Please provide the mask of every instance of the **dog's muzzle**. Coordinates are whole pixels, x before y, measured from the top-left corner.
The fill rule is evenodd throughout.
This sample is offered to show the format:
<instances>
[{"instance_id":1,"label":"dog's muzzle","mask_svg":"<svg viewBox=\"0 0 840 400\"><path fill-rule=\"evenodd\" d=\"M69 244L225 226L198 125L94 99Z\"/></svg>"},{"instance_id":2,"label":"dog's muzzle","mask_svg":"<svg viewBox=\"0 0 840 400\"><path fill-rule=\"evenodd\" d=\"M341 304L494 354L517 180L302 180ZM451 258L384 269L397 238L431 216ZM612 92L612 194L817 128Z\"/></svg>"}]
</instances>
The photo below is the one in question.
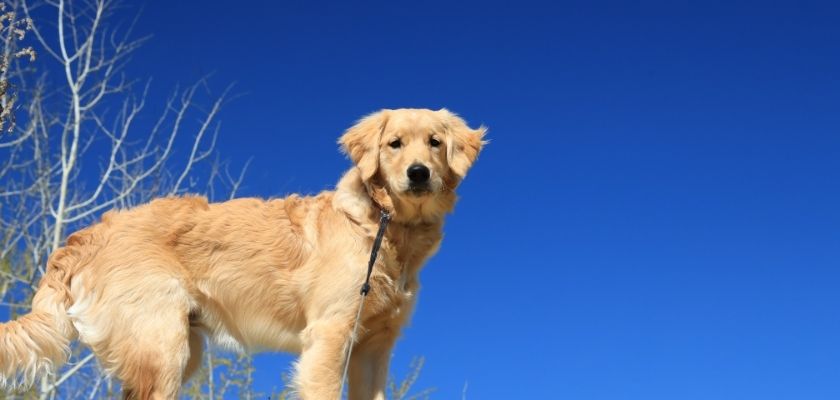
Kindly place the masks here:
<instances>
[{"instance_id":1,"label":"dog's muzzle","mask_svg":"<svg viewBox=\"0 0 840 400\"><path fill-rule=\"evenodd\" d=\"M415 163L408 167L406 174L409 179L408 192L414 195L418 196L430 193L431 189L429 181L431 173L428 167L418 163Z\"/></svg>"}]
</instances>

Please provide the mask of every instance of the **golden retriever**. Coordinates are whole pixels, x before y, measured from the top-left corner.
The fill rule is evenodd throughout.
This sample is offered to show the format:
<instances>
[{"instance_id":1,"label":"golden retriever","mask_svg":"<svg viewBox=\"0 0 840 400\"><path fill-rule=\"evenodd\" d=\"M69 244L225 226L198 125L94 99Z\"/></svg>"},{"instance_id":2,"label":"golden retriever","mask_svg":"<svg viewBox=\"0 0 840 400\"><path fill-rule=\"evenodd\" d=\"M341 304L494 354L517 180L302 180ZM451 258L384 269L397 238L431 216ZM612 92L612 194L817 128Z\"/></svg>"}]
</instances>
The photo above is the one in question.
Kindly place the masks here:
<instances>
[{"instance_id":1,"label":"golden retriever","mask_svg":"<svg viewBox=\"0 0 840 400\"><path fill-rule=\"evenodd\" d=\"M107 371L121 380L126 399L176 399L182 383L201 364L202 333L229 348L244 350L270 349L301 353L293 380L301 399L339 399L342 368L350 345L349 399L383 399L391 350L412 310L418 291L418 270L438 248L442 235L443 218L456 203L454 190L478 156L486 128L470 129L461 118L446 110L402 109L380 111L364 118L344 133L338 142L355 165L339 181L335 190L305 197L295 195L269 200L246 198L210 204L203 197L168 197L128 210L106 212L99 223L70 235L65 246L52 254L34 299L31 313L0 326L0 383L32 382L38 374L47 373L67 360L69 342L77 338L91 348ZM392 215L373 274L356 340L350 338L381 209Z\"/></svg>"}]
</instances>

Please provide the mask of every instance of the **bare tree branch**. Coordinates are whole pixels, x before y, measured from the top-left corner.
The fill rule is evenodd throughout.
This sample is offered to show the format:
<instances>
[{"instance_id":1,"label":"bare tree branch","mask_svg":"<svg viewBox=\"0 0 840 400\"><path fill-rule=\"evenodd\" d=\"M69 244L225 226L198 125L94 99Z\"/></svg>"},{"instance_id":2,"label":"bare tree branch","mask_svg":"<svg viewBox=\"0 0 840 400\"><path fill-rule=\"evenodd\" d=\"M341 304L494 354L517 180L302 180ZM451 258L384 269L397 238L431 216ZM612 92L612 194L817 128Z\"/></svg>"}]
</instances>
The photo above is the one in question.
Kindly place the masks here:
<instances>
[{"instance_id":1,"label":"bare tree branch","mask_svg":"<svg viewBox=\"0 0 840 400\"><path fill-rule=\"evenodd\" d=\"M151 127L141 131L138 122L146 113L152 90L151 79L139 87L124 71L133 54L149 37L133 38L133 30L139 20L135 17L125 29L119 29L108 20L115 15L116 2L108 0L19 0L10 5L25 18L40 50L50 55L40 62L53 64L37 79L20 63L9 64L9 72L0 72L0 81L12 76L19 81L21 123L15 126L9 137L0 136L0 306L7 307L12 316L28 310L27 306L50 253L63 244L66 235L110 208L131 206L161 195L176 194L206 180L208 189L218 185L227 188L225 195L236 192L242 183L246 166L235 179L214 155L221 126L219 116L232 88L227 88L219 96L207 98L204 89L209 85L206 77L187 87L174 89ZM76 362L61 371L54 381L44 380L37 392L38 398L96 398L101 391L111 393L111 382L91 360L93 356L74 347L72 358ZM4 47L0 57L17 54L13 45ZM60 79L54 82L48 79L49 71L60 71ZM217 393L234 384L214 385ZM6 44L10 36L4 33L0 38ZM202 103L211 105L207 111L198 107ZM29 22L35 16L45 20ZM210 176L198 177L204 171Z\"/></svg>"}]
</instances>

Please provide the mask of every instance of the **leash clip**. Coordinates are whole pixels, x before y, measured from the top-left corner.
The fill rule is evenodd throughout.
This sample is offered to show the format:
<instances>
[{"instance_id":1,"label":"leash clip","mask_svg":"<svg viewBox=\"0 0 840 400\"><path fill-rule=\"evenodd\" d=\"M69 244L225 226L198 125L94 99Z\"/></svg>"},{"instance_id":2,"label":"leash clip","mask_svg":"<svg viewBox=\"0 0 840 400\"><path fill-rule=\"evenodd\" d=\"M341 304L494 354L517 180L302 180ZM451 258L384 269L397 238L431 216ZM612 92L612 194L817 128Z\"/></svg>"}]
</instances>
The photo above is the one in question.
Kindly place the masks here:
<instances>
[{"instance_id":1,"label":"leash clip","mask_svg":"<svg viewBox=\"0 0 840 400\"><path fill-rule=\"evenodd\" d=\"M384 209L381 209L380 212L381 216L380 217L380 226L384 223L386 223L390 221L391 217L390 213Z\"/></svg>"}]
</instances>

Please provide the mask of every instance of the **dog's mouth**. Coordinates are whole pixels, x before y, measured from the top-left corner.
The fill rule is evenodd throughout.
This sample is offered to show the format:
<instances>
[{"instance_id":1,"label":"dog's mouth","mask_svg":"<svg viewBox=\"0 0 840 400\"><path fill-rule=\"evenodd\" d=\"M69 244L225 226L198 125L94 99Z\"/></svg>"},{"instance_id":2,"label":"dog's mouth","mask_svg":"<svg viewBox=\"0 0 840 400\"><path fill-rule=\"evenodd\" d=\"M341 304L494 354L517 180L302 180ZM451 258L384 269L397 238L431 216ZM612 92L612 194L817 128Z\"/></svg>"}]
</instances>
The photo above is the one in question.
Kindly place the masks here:
<instances>
[{"instance_id":1,"label":"dog's mouth","mask_svg":"<svg viewBox=\"0 0 840 400\"><path fill-rule=\"evenodd\" d=\"M429 184L410 184L406 192L407 193L413 196L419 197L431 194L432 192L431 188Z\"/></svg>"}]
</instances>

